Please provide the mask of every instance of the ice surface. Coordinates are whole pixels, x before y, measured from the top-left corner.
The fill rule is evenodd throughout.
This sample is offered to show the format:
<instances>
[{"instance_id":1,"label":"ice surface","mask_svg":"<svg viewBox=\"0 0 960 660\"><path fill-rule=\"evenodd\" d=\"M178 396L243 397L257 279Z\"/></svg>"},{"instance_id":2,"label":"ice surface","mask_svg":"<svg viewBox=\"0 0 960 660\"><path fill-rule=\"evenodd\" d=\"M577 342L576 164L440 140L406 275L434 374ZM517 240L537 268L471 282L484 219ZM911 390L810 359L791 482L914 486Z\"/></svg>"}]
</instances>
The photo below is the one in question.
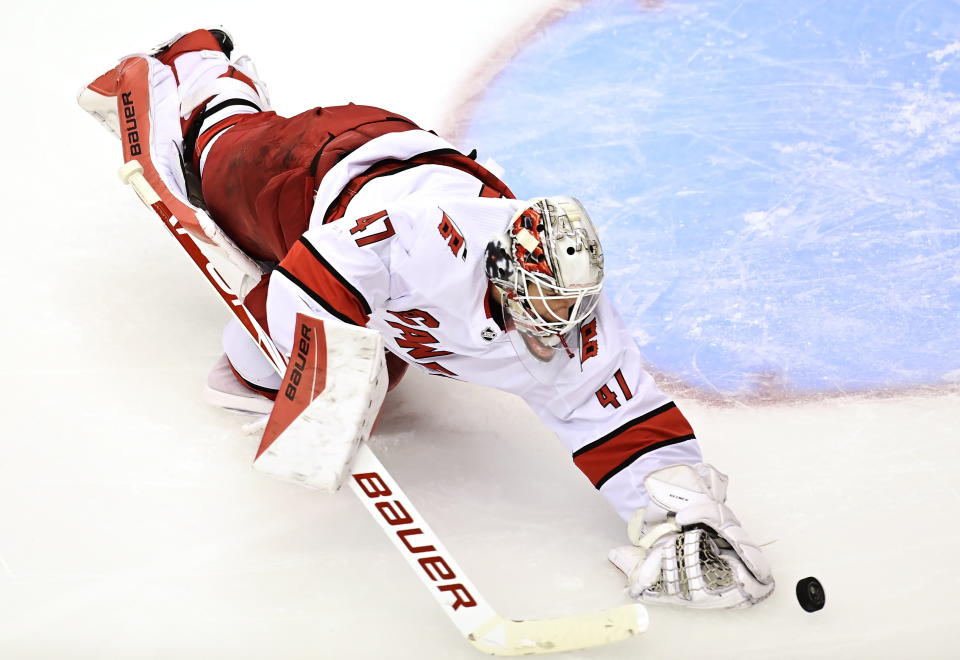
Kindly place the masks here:
<instances>
[{"instance_id":1,"label":"ice surface","mask_svg":"<svg viewBox=\"0 0 960 660\"><path fill-rule=\"evenodd\" d=\"M275 13L255 3L91 3L55 7L22 4L7 10L0 34L6 63L3 164L6 265L2 406L4 425L0 471L0 658L461 659L476 658L349 493L326 497L256 474L250 467L257 441L241 434L239 417L206 407L199 398L227 313L150 214L116 180L117 144L75 106L72 93L121 53L137 51L191 25L225 23L243 51L254 56L281 113L349 100L382 104L431 126L453 125L457 91L510 30L550 3L487 2L478 7L432 0L421 3L296 4ZM683 658L949 658L960 643L960 617L952 597L960 583L950 555L958 543L960 394L945 390L880 398L868 395L762 404L744 398L723 406L680 398L710 460L731 476L730 502L756 538L777 541L767 549L780 585L768 603L747 612L707 613L651 609L651 631L631 642L566 657L588 659ZM605 561L607 548L624 540L623 524L571 465L569 456L518 400L471 386L411 374L391 397L375 449L486 597L507 617L547 617L626 602L620 576ZM956 36L920 30L924 71L956 61ZM815 574L824 583L828 605L818 614L803 613L791 593L797 578ZM773 233L786 216L771 206L749 205L742 230ZM911 31L910 17L949 3L876 3ZM896 141L911 148L910 129L934 126L945 115L916 106ZM953 253L935 250L920 264L943 281L957 278ZM949 241L956 214L929 225L926 241ZM877 189L905 188L861 170L856 175ZM660 2L696 14L717 4ZM710 118L708 94L691 120ZM679 58L665 43L651 58ZM650 162L652 186L667 165ZM533 29L532 46L551 32ZM943 93L957 87L944 73Z\"/></svg>"}]
</instances>

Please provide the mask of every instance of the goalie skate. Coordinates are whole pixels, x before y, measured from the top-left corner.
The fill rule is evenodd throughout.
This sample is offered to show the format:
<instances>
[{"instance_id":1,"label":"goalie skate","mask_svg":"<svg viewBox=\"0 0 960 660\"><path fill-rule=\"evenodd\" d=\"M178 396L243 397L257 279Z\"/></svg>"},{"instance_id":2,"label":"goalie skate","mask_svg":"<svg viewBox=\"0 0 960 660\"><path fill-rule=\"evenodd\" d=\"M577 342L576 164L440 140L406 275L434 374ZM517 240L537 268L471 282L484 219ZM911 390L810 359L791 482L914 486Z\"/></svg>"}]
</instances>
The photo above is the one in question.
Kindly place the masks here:
<instances>
[{"instance_id":1,"label":"goalie skate","mask_svg":"<svg viewBox=\"0 0 960 660\"><path fill-rule=\"evenodd\" d=\"M240 382L239 378L229 361L226 355L222 355L214 365L209 374L204 391L204 400L208 403L215 406L238 412L256 414L269 414L273 407L273 400L255 391L253 384L246 385Z\"/></svg>"}]
</instances>

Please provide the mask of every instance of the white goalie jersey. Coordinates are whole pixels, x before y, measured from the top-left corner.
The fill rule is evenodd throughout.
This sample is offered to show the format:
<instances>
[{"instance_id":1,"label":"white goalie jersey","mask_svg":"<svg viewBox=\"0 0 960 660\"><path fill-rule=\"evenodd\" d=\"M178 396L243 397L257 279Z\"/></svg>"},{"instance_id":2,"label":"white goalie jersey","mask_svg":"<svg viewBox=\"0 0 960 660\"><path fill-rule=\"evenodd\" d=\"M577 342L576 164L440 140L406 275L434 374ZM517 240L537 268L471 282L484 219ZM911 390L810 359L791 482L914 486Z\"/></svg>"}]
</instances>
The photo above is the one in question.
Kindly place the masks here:
<instances>
[{"instance_id":1,"label":"white goalie jersey","mask_svg":"<svg viewBox=\"0 0 960 660\"><path fill-rule=\"evenodd\" d=\"M693 431L680 411L644 371L639 351L609 300L603 298L592 316L567 336L567 347L546 364L526 353L492 298L484 264L486 244L507 225L523 201L487 196L483 183L467 172L439 165L422 165L369 181L352 199L341 219L321 225L323 209L349 184L354 174L378 159L406 157L452 146L426 131L409 131L374 139L338 165L321 181L314 209L314 222L270 275L266 304L269 332L283 352L289 354L296 312L379 330L389 351L426 373L490 386L521 396L571 451L575 464L626 520L648 501L642 483L647 474L665 465L699 463L701 456Z\"/></svg>"}]
</instances>

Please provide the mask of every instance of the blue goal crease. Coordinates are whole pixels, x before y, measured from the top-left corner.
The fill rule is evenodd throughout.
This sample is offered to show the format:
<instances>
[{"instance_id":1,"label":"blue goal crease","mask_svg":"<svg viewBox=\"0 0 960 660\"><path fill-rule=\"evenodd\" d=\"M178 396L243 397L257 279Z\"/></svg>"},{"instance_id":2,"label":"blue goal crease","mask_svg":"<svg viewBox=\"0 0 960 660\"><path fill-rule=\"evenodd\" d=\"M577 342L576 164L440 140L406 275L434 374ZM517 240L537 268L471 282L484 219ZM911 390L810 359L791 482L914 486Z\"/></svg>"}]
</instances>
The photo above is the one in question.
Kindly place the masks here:
<instances>
[{"instance_id":1,"label":"blue goal crease","mask_svg":"<svg viewBox=\"0 0 960 660\"><path fill-rule=\"evenodd\" d=\"M516 195L572 194L586 203L603 236L610 293L651 365L690 384L734 395L749 393L772 374L790 391L831 392L960 382L960 350L956 341L960 302L960 5L954 3L875 2L839 0L829 3L715 1L647 3L616 1L588 3L548 28L504 68L474 107L464 138L504 166Z\"/></svg>"}]
</instances>

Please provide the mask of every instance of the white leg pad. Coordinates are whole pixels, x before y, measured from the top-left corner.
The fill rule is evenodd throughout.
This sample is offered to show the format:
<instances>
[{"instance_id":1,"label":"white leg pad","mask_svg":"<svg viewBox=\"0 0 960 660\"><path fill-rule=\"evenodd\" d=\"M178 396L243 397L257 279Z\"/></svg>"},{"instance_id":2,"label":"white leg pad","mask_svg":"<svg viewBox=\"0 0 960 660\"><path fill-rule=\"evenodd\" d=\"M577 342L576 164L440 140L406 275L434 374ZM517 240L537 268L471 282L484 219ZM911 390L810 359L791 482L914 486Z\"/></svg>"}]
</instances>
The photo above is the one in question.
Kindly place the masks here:
<instances>
[{"instance_id":1,"label":"white leg pad","mask_svg":"<svg viewBox=\"0 0 960 660\"><path fill-rule=\"evenodd\" d=\"M291 358L254 463L255 469L283 479L328 492L337 491L348 474L358 446L368 439L384 398L388 383L382 335L375 331L338 322L326 322L298 313Z\"/></svg>"},{"instance_id":2,"label":"white leg pad","mask_svg":"<svg viewBox=\"0 0 960 660\"><path fill-rule=\"evenodd\" d=\"M117 138L121 138L116 96L110 96L89 88L85 87L78 94L77 99L80 106L90 114Z\"/></svg>"}]
</instances>

